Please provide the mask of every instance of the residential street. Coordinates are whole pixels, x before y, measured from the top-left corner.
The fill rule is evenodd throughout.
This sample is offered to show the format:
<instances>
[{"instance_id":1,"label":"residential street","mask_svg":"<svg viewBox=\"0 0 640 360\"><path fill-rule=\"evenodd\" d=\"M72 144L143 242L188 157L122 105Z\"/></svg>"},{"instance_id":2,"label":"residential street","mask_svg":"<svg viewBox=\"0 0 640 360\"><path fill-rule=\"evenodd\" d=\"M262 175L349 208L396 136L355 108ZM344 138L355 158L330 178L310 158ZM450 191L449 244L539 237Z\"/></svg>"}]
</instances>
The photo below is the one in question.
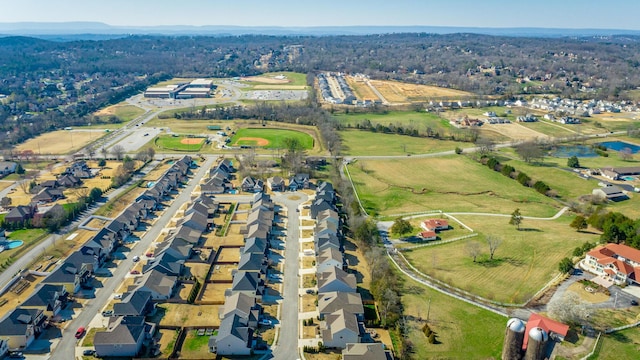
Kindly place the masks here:
<instances>
[{"instance_id":1,"label":"residential street","mask_svg":"<svg viewBox=\"0 0 640 360\"><path fill-rule=\"evenodd\" d=\"M298 206L307 200L307 196L300 192L296 193L283 193L273 197L274 202L278 203L287 209L288 218L287 225L287 235L285 244L284 263L283 289L280 315L281 319L278 339L273 351L274 359L291 360L295 360L299 358L298 352L299 324L298 314L299 304L299 298L298 294L299 282L298 272L299 268L299 238L300 234L299 227L299 217ZM299 199L292 199L292 195L299 197Z\"/></svg>"},{"instance_id":2,"label":"residential street","mask_svg":"<svg viewBox=\"0 0 640 360\"><path fill-rule=\"evenodd\" d=\"M166 207L163 212L154 223L141 238L125 259L120 263L118 267L112 270L113 276L105 279L101 288L97 289L96 297L90 301L86 306L79 311L77 317L66 326L62 338L52 354L52 359L72 359L75 355L75 347L80 341L75 339L74 334L77 328L81 326L86 327L107 303L118 286L122 285L122 281L132 267L133 263L132 258L135 256L142 256L149 246L160 234L163 228L175 214L178 209L185 203L190 200L191 194L195 187L203 176L209 171L216 157L209 157L200 167L195 175L186 187L180 189L180 193L173 200L170 206Z\"/></svg>"}]
</instances>

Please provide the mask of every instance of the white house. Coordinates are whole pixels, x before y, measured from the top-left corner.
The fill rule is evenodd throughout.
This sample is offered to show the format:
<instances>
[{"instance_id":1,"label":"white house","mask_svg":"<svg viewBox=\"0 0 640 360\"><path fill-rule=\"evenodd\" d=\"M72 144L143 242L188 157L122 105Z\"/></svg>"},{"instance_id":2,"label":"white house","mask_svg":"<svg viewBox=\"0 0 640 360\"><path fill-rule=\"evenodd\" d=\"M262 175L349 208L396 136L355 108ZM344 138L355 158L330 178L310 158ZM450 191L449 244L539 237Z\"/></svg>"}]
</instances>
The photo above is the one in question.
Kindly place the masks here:
<instances>
[{"instance_id":1,"label":"white house","mask_svg":"<svg viewBox=\"0 0 640 360\"><path fill-rule=\"evenodd\" d=\"M638 277L640 273L640 250L635 249L625 245L617 244L607 244L602 246L599 246L588 252L582 264L584 269L595 274L599 275L612 281L617 284L622 284L626 283L631 284L640 284Z\"/></svg>"}]
</instances>

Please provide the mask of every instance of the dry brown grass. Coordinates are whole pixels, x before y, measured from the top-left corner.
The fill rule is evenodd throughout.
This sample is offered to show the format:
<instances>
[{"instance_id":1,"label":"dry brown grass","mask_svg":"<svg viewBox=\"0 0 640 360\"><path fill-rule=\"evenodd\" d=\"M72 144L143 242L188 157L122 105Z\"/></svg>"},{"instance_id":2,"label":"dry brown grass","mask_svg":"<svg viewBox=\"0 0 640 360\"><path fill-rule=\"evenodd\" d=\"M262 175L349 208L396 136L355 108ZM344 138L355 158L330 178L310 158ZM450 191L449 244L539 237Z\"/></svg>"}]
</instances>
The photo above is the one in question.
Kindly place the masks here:
<instances>
[{"instance_id":1,"label":"dry brown grass","mask_svg":"<svg viewBox=\"0 0 640 360\"><path fill-rule=\"evenodd\" d=\"M353 90L355 94L359 100L374 100L372 101L380 100L379 98L371 88L362 78L350 76L345 76L346 80L349 85Z\"/></svg>"},{"instance_id":2,"label":"dry brown grass","mask_svg":"<svg viewBox=\"0 0 640 360\"><path fill-rule=\"evenodd\" d=\"M181 283L178 289L177 296L177 298L184 300L186 300L190 294L193 288L193 284L187 284Z\"/></svg>"},{"instance_id":3,"label":"dry brown grass","mask_svg":"<svg viewBox=\"0 0 640 360\"><path fill-rule=\"evenodd\" d=\"M231 284L227 284L225 283L221 284L217 283L207 284L203 294L202 301L207 302L211 301L215 302L224 303L224 293L226 289L231 288Z\"/></svg>"},{"instance_id":4,"label":"dry brown grass","mask_svg":"<svg viewBox=\"0 0 640 360\"><path fill-rule=\"evenodd\" d=\"M313 325L311 326L303 326L303 331L302 338L305 339L314 339L318 333L319 326L317 325Z\"/></svg>"},{"instance_id":5,"label":"dry brown grass","mask_svg":"<svg viewBox=\"0 0 640 360\"><path fill-rule=\"evenodd\" d=\"M240 257L240 253L239 249L235 248L223 248L219 250L218 259L217 257L218 262L239 262Z\"/></svg>"},{"instance_id":6,"label":"dry brown grass","mask_svg":"<svg viewBox=\"0 0 640 360\"><path fill-rule=\"evenodd\" d=\"M472 96L473 94L468 92L451 89L432 86L411 84L392 81L370 80L370 82L382 95L386 100L392 103L405 103L415 101L424 101L430 98L439 97L447 97L451 98Z\"/></svg>"},{"instance_id":7,"label":"dry brown grass","mask_svg":"<svg viewBox=\"0 0 640 360\"><path fill-rule=\"evenodd\" d=\"M317 295L314 295L306 294L301 297L301 311L304 312L308 312L315 311L316 307L315 302L317 298Z\"/></svg>"},{"instance_id":8,"label":"dry brown grass","mask_svg":"<svg viewBox=\"0 0 640 360\"><path fill-rule=\"evenodd\" d=\"M316 275L314 274L304 274L303 277L303 282L302 286L303 288L307 288L315 286L316 282Z\"/></svg>"},{"instance_id":9,"label":"dry brown grass","mask_svg":"<svg viewBox=\"0 0 640 360\"><path fill-rule=\"evenodd\" d=\"M9 311L14 309L21 303L29 297L35 288L44 278L40 276L29 275L24 278L28 283L28 285L19 295L12 291L8 291L1 296L0 299L3 303L6 299L6 303L0 306L0 317L2 317Z\"/></svg>"},{"instance_id":10,"label":"dry brown grass","mask_svg":"<svg viewBox=\"0 0 640 360\"><path fill-rule=\"evenodd\" d=\"M78 150L92 142L107 134L104 130L91 130L75 131L61 130L45 133L16 146L14 150L21 151L30 150L37 154L67 154Z\"/></svg>"},{"instance_id":11,"label":"dry brown grass","mask_svg":"<svg viewBox=\"0 0 640 360\"><path fill-rule=\"evenodd\" d=\"M575 293L583 300L590 303L600 303L608 300L610 296L606 295L602 292L589 292L585 290L586 286L578 282L577 282L569 286L567 290Z\"/></svg>"},{"instance_id":12,"label":"dry brown grass","mask_svg":"<svg viewBox=\"0 0 640 360\"><path fill-rule=\"evenodd\" d=\"M0 181L0 191L1 191L14 184L14 181L6 180L7 181L4 180Z\"/></svg>"},{"instance_id":13,"label":"dry brown grass","mask_svg":"<svg viewBox=\"0 0 640 360\"><path fill-rule=\"evenodd\" d=\"M171 354L177 338L177 333L175 330L159 329L154 337L159 340L157 342L162 355L159 356L166 358Z\"/></svg>"},{"instance_id":14,"label":"dry brown grass","mask_svg":"<svg viewBox=\"0 0 640 360\"><path fill-rule=\"evenodd\" d=\"M149 172L147 174L144 178L145 180L150 181L157 181L172 165L165 162L159 165L155 168Z\"/></svg>"},{"instance_id":15,"label":"dry brown grass","mask_svg":"<svg viewBox=\"0 0 640 360\"><path fill-rule=\"evenodd\" d=\"M309 241L310 242L306 242L302 243L302 250L311 250L315 248L315 246L313 242Z\"/></svg>"},{"instance_id":16,"label":"dry brown grass","mask_svg":"<svg viewBox=\"0 0 640 360\"><path fill-rule=\"evenodd\" d=\"M232 271L238 267L234 265L228 265L222 264L220 265L214 265L214 269L211 274L210 279L216 281L229 281L233 280Z\"/></svg>"},{"instance_id":17,"label":"dry brown grass","mask_svg":"<svg viewBox=\"0 0 640 360\"><path fill-rule=\"evenodd\" d=\"M188 266L190 273L195 276L198 280L202 282L206 277L209 270L210 266L209 264L189 263Z\"/></svg>"},{"instance_id":18,"label":"dry brown grass","mask_svg":"<svg viewBox=\"0 0 640 360\"><path fill-rule=\"evenodd\" d=\"M166 303L158 306L165 309L164 317L160 321L160 325L163 326L186 326L185 325L197 327L214 327L219 326L220 323L218 315L219 305L203 305L181 304Z\"/></svg>"},{"instance_id":19,"label":"dry brown grass","mask_svg":"<svg viewBox=\"0 0 640 360\"><path fill-rule=\"evenodd\" d=\"M313 226L315 225L315 221L313 220L302 220L301 222L301 226Z\"/></svg>"},{"instance_id":20,"label":"dry brown grass","mask_svg":"<svg viewBox=\"0 0 640 360\"><path fill-rule=\"evenodd\" d=\"M315 258L311 257L304 257L302 260L302 268L304 269L308 269L313 267L314 265L315 267Z\"/></svg>"}]
</instances>

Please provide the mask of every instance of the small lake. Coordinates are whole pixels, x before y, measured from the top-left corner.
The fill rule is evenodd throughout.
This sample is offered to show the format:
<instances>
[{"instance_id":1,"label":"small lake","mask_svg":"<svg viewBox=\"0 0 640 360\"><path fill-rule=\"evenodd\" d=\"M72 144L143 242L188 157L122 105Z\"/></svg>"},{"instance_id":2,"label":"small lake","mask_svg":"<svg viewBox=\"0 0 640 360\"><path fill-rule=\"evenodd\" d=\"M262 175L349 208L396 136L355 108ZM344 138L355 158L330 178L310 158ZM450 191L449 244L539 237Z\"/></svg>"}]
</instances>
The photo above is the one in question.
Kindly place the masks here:
<instances>
[{"instance_id":1,"label":"small lake","mask_svg":"<svg viewBox=\"0 0 640 360\"><path fill-rule=\"evenodd\" d=\"M552 156L562 158L568 158L574 156L581 158L585 158L598 157L598 155L591 146L583 145L574 145L572 146L558 146L555 151L552 151L551 154Z\"/></svg>"},{"instance_id":2,"label":"small lake","mask_svg":"<svg viewBox=\"0 0 640 360\"><path fill-rule=\"evenodd\" d=\"M626 148L630 149L631 153L634 154L640 152L640 146L620 141L609 141L605 142L602 142L598 144L610 150L620 151Z\"/></svg>"}]
</instances>

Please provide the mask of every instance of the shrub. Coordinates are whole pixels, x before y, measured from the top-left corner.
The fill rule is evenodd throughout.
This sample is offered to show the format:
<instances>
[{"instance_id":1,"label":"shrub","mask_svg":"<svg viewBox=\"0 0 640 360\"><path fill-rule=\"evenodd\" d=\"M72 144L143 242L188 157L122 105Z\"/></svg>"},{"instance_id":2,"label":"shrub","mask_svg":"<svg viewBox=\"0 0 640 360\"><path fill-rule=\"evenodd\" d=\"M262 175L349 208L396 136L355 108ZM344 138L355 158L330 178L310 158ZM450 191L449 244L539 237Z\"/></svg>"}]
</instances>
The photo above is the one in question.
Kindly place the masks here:
<instances>
[{"instance_id":1,"label":"shrub","mask_svg":"<svg viewBox=\"0 0 640 360\"><path fill-rule=\"evenodd\" d=\"M500 164L498 160L494 158L490 158L487 162L487 167L493 170L495 170L498 165Z\"/></svg>"},{"instance_id":2,"label":"shrub","mask_svg":"<svg viewBox=\"0 0 640 360\"><path fill-rule=\"evenodd\" d=\"M501 170L501 173L505 176L510 177L511 173L515 171L515 168L509 165L504 165Z\"/></svg>"},{"instance_id":3,"label":"shrub","mask_svg":"<svg viewBox=\"0 0 640 360\"><path fill-rule=\"evenodd\" d=\"M544 195L545 194L550 190L551 190L549 186L545 183L542 181L536 181L533 186L535 190Z\"/></svg>"},{"instance_id":4,"label":"shrub","mask_svg":"<svg viewBox=\"0 0 640 360\"><path fill-rule=\"evenodd\" d=\"M460 153L461 155L463 151L460 147L456 147L455 149L455 153L459 155Z\"/></svg>"},{"instance_id":5,"label":"shrub","mask_svg":"<svg viewBox=\"0 0 640 360\"><path fill-rule=\"evenodd\" d=\"M522 172L521 171L518 175L516 180L522 185L524 186L528 186L528 185L531 180L531 178L526 174Z\"/></svg>"}]
</instances>

